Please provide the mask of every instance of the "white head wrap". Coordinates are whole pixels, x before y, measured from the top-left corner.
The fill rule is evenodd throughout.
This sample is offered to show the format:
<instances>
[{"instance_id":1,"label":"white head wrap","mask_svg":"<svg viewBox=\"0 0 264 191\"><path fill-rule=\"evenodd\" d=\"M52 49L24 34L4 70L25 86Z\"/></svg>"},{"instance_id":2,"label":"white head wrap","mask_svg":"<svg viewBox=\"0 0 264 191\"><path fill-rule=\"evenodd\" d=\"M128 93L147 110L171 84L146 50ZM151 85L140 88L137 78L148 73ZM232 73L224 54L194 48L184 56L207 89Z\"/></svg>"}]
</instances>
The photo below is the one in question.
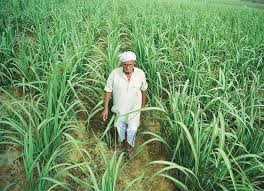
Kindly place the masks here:
<instances>
[{"instance_id":1,"label":"white head wrap","mask_svg":"<svg viewBox=\"0 0 264 191\"><path fill-rule=\"evenodd\" d=\"M119 55L120 62L123 62L121 63L128 61L134 60L135 61L136 60L136 56L134 52L130 51L126 51L128 52L125 52Z\"/></svg>"}]
</instances>

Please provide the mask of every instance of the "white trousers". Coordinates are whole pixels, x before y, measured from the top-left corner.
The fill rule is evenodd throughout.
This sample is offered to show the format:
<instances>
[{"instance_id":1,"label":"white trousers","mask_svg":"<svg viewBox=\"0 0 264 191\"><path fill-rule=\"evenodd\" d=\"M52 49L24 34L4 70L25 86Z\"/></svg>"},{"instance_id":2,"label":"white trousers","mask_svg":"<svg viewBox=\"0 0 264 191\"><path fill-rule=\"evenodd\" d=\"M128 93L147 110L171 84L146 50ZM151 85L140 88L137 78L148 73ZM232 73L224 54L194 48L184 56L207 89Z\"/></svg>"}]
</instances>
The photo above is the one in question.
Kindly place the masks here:
<instances>
[{"instance_id":1,"label":"white trousers","mask_svg":"<svg viewBox=\"0 0 264 191\"><path fill-rule=\"evenodd\" d=\"M126 139L125 135L127 130L127 141L133 148L135 144L135 138L136 132L138 128L139 127L131 124L128 124L122 121L119 121L117 125L116 126L118 133L119 137L119 141L121 142Z\"/></svg>"}]
</instances>

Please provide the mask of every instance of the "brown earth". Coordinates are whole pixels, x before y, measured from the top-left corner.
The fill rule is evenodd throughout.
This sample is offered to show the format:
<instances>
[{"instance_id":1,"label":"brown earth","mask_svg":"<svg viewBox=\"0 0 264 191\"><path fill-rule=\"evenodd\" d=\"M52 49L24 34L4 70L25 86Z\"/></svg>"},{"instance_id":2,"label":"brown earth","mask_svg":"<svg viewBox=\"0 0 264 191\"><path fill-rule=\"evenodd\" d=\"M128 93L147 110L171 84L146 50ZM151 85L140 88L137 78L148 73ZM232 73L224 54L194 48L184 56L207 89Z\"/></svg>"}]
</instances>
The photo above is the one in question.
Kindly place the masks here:
<instances>
[{"instance_id":1,"label":"brown earth","mask_svg":"<svg viewBox=\"0 0 264 191\"><path fill-rule=\"evenodd\" d=\"M163 166L154 164L150 165L147 165L151 162L157 160L166 160L165 155L161 150L160 143L156 142L151 142L143 147L143 148L135 157L130 160L125 158L123 166L120 171L119 180L117 184L117 191L123 191L127 187L128 183L138 177L142 176L142 178L133 185L129 190L138 191L172 191L176 190L171 181L162 177L155 177L152 181L149 180L152 175L159 171ZM150 138L150 136L142 134L142 132L148 131L156 133L160 131L159 126L155 123L143 122L143 124L139 127L136 138L136 144L135 149L139 148L142 144ZM101 145L100 147L109 157L109 159L114 152L120 153L122 150L122 146L118 143L110 149L107 146L105 142L100 141L96 144ZM97 137L101 136L104 128L107 124L103 124L99 116L96 116L93 120L91 124L92 128L95 127L94 132ZM90 152L94 153L96 149L89 147L87 147L89 153L89 149L94 149ZM112 136L112 138L116 132L116 137L117 135L116 131ZM87 131L92 130L91 128Z\"/></svg>"},{"instance_id":2,"label":"brown earth","mask_svg":"<svg viewBox=\"0 0 264 191\"><path fill-rule=\"evenodd\" d=\"M138 177L142 176L143 177L127 190L140 191L172 191L176 190L170 181L162 177L155 177L151 182L149 178L163 167L160 165L148 165L151 161L160 160L166 160L164 155L161 151L160 147L160 143L153 142L146 145L133 159L129 160L127 158L123 161L116 189L118 191L123 191L131 181ZM87 141L87 144L83 144L80 148L86 150L91 157L92 165L97 168L98 179L104 173L105 169L102 159L102 152L110 160L115 152L120 153L121 149L119 144L111 149L107 145L105 142L100 140L99 138L102 134L105 126L97 116L96 120L91 123L92 128L87 129L84 124L80 121L78 130L70 133L77 141ZM21 178L23 177L23 168L19 160L18 164L14 164L20 152L13 150L8 152L7 153L5 164L2 164L0 169L1 175L6 177L6 181L3 181L1 187L11 182L19 173ZM142 134L143 131L159 132L159 126L154 123L147 123L139 127L138 133L136 139L136 149L151 137ZM68 158L76 162L83 162L85 157L77 150L69 153ZM81 172L71 172L78 177L83 179L89 181L85 175L85 178ZM69 180L68 183L71 183L72 188L80 188L77 184ZM12 178L14 171L16 175ZM21 181L16 181L22 185ZM16 190L17 188L12 189Z\"/></svg>"},{"instance_id":3,"label":"brown earth","mask_svg":"<svg viewBox=\"0 0 264 191\"><path fill-rule=\"evenodd\" d=\"M123 191L127 184L132 180L142 175L144 178L132 187L130 190L137 191L174 191L175 189L171 181L168 180L163 177L157 177L150 181L149 180L152 175L160 170L163 167L160 165L148 165L151 161L160 160L166 160L164 155L161 151L160 147L160 143L153 142L146 145L140 153L131 160L127 161L122 172L121 173L118 186L118 191ZM147 127L142 127L138 130L139 132L136 139L136 146L137 148L145 142L149 137L141 133L143 131L158 132L159 128L157 124L149 124L145 126Z\"/></svg>"}]
</instances>

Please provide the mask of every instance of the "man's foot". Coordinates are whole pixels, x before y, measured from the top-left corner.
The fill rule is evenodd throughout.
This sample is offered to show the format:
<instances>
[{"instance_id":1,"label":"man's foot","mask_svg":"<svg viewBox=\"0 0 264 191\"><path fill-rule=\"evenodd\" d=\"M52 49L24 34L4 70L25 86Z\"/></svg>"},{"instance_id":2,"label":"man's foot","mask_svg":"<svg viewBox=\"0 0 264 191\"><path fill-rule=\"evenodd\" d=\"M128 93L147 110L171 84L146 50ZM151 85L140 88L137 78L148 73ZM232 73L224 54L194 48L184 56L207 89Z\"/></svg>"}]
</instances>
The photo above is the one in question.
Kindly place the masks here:
<instances>
[{"instance_id":1,"label":"man's foot","mask_svg":"<svg viewBox=\"0 0 264 191\"><path fill-rule=\"evenodd\" d=\"M121 142L123 143L122 144L125 151L127 151L128 147L129 147L129 143L125 140Z\"/></svg>"},{"instance_id":2,"label":"man's foot","mask_svg":"<svg viewBox=\"0 0 264 191\"><path fill-rule=\"evenodd\" d=\"M132 159L135 153L135 151L133 147L129 145L127 149L128 158L131 159Z\"/></svg>"},{"instance_id":3,"label":"man's foot","mask_svg":"<svg viewBox=\"0 0 264 191\"><path fill-rule=\"evenodd\" d=\"M128 159L134 158L133 157L135 153L135 151L133 147L132 147L125 139L122 143L124 149L128 156Z\"/></svg>"}]
</instances>

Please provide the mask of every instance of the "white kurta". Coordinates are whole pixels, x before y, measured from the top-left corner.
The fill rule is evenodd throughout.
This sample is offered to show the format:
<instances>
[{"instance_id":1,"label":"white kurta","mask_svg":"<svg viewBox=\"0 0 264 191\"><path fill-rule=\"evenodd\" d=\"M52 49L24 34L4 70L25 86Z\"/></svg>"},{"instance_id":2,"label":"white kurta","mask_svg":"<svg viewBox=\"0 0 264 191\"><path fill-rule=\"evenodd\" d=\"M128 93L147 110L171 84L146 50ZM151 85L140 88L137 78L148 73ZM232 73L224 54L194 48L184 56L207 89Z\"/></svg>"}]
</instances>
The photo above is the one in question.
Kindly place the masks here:
<instances>
[{"instance_id":1,"label":"white kurta","mask_svg":"<svg viewBox=\"0 0 264 191\"><path fill-rule=\"evenodd\" d=\"M123 67L119 67L121 68L114 69L111 73L107 81L107 83L104 89L107 92L112 92L113 96L113 106L110 110L116 114L116 118L114 126L116 127L120 122L124 122L131 126L138 127L140 122L140 111L134 112L133 111L141 109L142 99L142 95L141 91L145 91L148 86L144 72L140 69L135 67L130 80L128 80L126 75L123 71Z\"/></svg>"}]
</instances>

